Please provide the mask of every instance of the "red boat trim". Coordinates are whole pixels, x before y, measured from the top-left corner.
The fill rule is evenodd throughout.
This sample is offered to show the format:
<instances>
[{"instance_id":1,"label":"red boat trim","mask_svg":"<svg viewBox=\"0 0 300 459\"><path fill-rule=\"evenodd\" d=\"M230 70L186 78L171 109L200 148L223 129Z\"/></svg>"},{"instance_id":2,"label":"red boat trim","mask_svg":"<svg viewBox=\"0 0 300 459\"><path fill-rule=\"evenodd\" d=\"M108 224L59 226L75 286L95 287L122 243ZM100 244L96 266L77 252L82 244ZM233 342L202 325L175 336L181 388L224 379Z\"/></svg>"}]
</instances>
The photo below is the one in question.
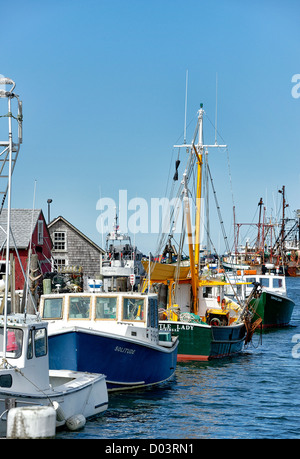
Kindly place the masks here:
<instances>
[{"instance_id":1,"label":"red boat trim","mask_svg":"<svg viewBox=\"0 0 300 459\"><path fill-rule=\"evenodd\" d=\"M177 360L178 362L189 361L208 361L210 360L228 357L239 353L239 351L236 352L206 356L202 355L198 355L178 354L177 356Z\"/></svg>"},{"instance_id":2,"label":"red boat trim","mask_svg":"<svg viewBox=\"0 0 300 459\"><path fill-rule=\"evenodd\" d=\"M208 356L198 355L192 355L182 354L178 354L177 357L177 361L192 361L190 360L199 361L208 361L209 359L209 357Z\"/></svg>"}]
</instances>

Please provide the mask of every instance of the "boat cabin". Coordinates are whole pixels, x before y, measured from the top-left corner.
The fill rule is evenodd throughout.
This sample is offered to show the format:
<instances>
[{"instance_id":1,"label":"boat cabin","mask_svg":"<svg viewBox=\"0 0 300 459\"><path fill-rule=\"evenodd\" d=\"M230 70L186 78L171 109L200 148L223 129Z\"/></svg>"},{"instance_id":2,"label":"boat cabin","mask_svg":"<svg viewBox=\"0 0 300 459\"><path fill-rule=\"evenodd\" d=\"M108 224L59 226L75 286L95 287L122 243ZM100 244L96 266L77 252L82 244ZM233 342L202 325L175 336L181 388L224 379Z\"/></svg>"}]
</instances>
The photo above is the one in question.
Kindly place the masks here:
<instances>
[{"instance_id":1,"label":"boat cabin","mask_svg":"<svg viewBox=\"0 0 300 459\"><path fill-rule=\"evenodd\" d=\"M8 315L7 324L7 331L6 350L5 357L3 352L4 342L4 316L0 316L0 358L2 362L0 374L0 387L11 388L12 390L22 389L22 392L31 391L33 388L31 380L42 389L48 388L49 384L49 370L48 351L47 322L37 321L36 316L31 316L27 315L25 319L23 314ZM19 374L9 371L5 371L6 366L9 370L10 365L19 368L25 376L21 378L22 387L16 387L16 382L20 380ZM7 367L6 360L9 364ZM37 365L39 370L36 371Z\"/></svg>"},{"instance_id":2,"label":"boat cabin","mask_svg":"<svg viewBox=\"0 0 300 459\"><path fill-rule=\"evenodd\" d=\"M232 298L227 298L225 288L228 287L223 281L203 281L198 291L198 308L196 313L201 319L201 320L209 325L227 325L233 322L238 318L239 306ZM191 310L191 286L188 284L179 284L175 293L175 303L169 312L168 309L161 317L161 321L168 317L171 320L178 320L181 313L182 315L189 314Z\"/></svg>"},{"instance_id":3,"label":"boat cabin","mask_svg":"<svg viewBox=\"0 0 300 459\"><path fill-rule=\"evenodd\" d=\"M245 286L246 294L246 298L250 294L253 288L253 282L259 282L263 289L276 293L286 295L286 285L284 276L268 275L247 275L243 277L244 282L248 282Z\"/></svg>"},{"instance_id":4,"label":"boat cabin","mask_svg":"<svg viewBox=\"0 0 300 459\"><path fill-rule=\"evenodd\" d=\"M121 294L92 294L59 294L43 295L41 298L41 305L40 310L42 318L48 320L54 319L77 320L99 321L106 320L140 322L146 325L154 328L157 324L157 300L154 294L152 299L142 295L137 296ZM146 313L148 310L148 318Z\"/></svg>"},{"instance_id":5,"label":"boat cabin","mask_svg":"<svg viewBox=\"0 0 300 459\"><path fill-rule=\"evenodd\" d=\"M40 310L41 317L49 322L49 333L62 327L72 327L91 328L102 331L134 336L150 341L158 342L159 338L157 295L153 294L148 295L126 292L114 293L72 293L41 295ZM128 328L123 326L128 324Z\"/></svg>"},{"instance_id":6,"label":"boat cabin","mask_svg":"<svg viewBox=\"0 0 300 459\"><path fill-rule=\"evenodd\" d=\"M262 275L262 274L251 274L247 275L239 276L231 279L238 296L243 299L247 298L251 293L253 289L254 283L259 283L263 289L274 293L286 296L286 282L284 276L269 274ZM233 296L233 291L231 285L229 285L225 294L230 297Z\"/></svg>"},{"instance_id":7,"label":"boat cabin","mask_svg":"<svg viewBox=\"0 0 300 459\"><path fill-rule=\"evenodd\" d=\"M206 282L199 288L198 293L198 309L197 313L200 317L204 319L206 315L208 309L222 309L225 303L225 289L226 285L221 282ZM189 284L178 285L175 295L175 303L181 305L180 312L183 313L190 312L191 308L191 288Z\"/></svg>"}]
</instances>

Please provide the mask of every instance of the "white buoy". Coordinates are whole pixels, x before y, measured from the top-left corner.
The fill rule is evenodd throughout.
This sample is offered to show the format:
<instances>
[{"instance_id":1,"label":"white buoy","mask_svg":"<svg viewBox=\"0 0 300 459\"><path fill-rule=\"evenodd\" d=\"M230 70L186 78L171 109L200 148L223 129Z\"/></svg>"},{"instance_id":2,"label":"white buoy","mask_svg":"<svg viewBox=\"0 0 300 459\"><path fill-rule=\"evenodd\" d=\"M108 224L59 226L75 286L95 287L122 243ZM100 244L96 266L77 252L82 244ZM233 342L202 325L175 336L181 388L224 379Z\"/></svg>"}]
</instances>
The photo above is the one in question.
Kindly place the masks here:
<instances>
[{"instance_id":1,"label":"white buoy","mask_svg":"<svg viewBox=\"0 0 300 459\"><path fill-rule=\"evenodd\" d=\"M10 409L8 413L7 422L7 438L12 439L27 439L54 438L56 429L56 413L54 408L50 406L27 406L25 407L19 407Z\"/></svg>"},{"instance_id":2,"label":"white buoy","mask_svg":"<svg viewBox=\"0 0 300 459\"><path fill-rule=\"evenodd\" d=\"M52 404L53 408L55 409L56 415L56 419L58 423L66 422L65 421L65 415L63 410L59 403L57 401L53 401Z\"/></svg>"},{"instance_id":3,"label":"white buoy","mask_svg":"<svg viewBox=\"0 0 300 459\"><path fill-rule=\"evenodd\" d=\"M86 421L85 417L81 414L77 414L72 416L66 420L66 425L69 430L74 431L78 430L82 428L83 428L86 423Z\"/></svg>"}]
</instances>

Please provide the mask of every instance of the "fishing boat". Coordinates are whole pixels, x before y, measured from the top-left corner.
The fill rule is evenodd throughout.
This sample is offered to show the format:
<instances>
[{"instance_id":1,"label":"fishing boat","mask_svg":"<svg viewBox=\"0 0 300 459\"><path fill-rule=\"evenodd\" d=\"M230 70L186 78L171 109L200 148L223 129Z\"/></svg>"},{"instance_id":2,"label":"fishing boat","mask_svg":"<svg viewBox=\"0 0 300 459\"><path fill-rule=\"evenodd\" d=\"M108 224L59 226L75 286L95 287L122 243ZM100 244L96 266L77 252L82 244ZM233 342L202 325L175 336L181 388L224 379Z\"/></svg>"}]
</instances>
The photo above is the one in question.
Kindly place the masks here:
<instances>
[{"instance_id":1,"label":"fishing boat","mask_svg":"<svg viewBox=\"0 0 300 459\"><path fill-rule=\"evenodd\" d=\"M244 224L242 223L236 223L235 214L235 206L233 210L234 220L234 252L232 253L229 251L222 256L222 265L226 270L234 272L238 270L248 270L259 269L261 265L265 262L264 258L267 255L264 253L265 243L265 236L268 232L270 228L270 224L261 223L261 218L263 202L262 197L258 204L259 212L258 223L252 223L246 225L257 227L258 231L254 242L251 245L249 238L247 238L246 242L243 246L238 244L240 229Z\"/></svg>"},{"instance_id":2,"label":"fishing boat","mask_svg":"<svg viewBox=\"0 0 300 459\"><path fill-rule=\"evenodd\" d=\"M89 291L103 291L103 292L138 290L144 271L141 261L144 255L132 243L129 234L120 232L117 213L115 214L115 223L112 231L107 234L105 252L101 261L101 279L88 279Z\"/></svg>"},{"instance_id":3,"label":"fishing boat","mask_svg":"<svg viewBox=\"0 0 300 459\"><path fill-rule=\"evenodd\" d=\"M243 255L239 256L238 254L233 255L231 254L224 254L222 258L222 265L224 269L235 272L235 271L240 270L249 270L251 269L251 265L245 263L245 256Z\"/></svg>"},{"instance_id":4,"label":"fishing boat","mask_svg":"<svg viewBox=\"0 0 300 459\"><path fill-rule=\"evenodd\" d=\"M255 296L250 301L249 306L255 312L252 319L252 323L261 318L261 328L279 328L289 326L295 304L287 295L286 282L285 276L281 275L265 274L242 274L236 278L236 281L239 285L237 292L242 300L246 299L250 296L254 284L258 286Z\"/></svg>"},{"instance_id":5,"label":"fishing boat","mask_svg":"<svg viewBox=\"0 0 300 459\"><path fill-rule=\"evenodd\" d=\"M174 335L179 337L178 360L208 360L230 356L242 351L247 332L242 313L244 309L243 305L231 300L226 301L224 294L224 287L227 283L220 278L210 278L200 270L200 227L203 155L207 148L220 145L203 145L203 104L198 113L198 121L194 139L190 145L185 144L177 146L185 148L189 153L189 163L183 175L182 190L179 194L183 195L183 205L189 252L189 261L187 266L182 266L178 257L177 265L173 264L163 264L144 261L144 266L148 276L145 288L150 285L154 288L162 284L166 285L167 298L166 307L162 309L159 323L161 330L169 330ZM191 215L189 198L188 179L194 175L196 179L195 238L192 233ZM192 170L196 165L196 172ZM199 135L197 142L195 137Z\"/></svg>"},{"instance_id":6,"label":"fishing boat","mask_svg":"<svg viewBox=\"0 0 300 459\"><path fill-rule=\"evenodd\" d=\"M259 274L264 274L268 272L274 274L283 274L287 276L293 277L297 276L299 243L299 218L287 218L286 213L286 209L290 205L286 203L285 190L285 185L278 191L282 197L282 217L280 223L272 222L272 218L266 218L266 208L261 197L258 204L259 214L257 223L237 223L235 220L235 207L234 210L234 246L233 251L229 251L222 256L222 266L227 270L233 272L244 270L254 270ZM257 229L251 237L252 241L251 243L249 235L244 246L238 243L240 236L240 231L243 226L246 226L248 235L253 227Z\"/></svg>"},{"instance_id":7,"label":"fishing boat","mask_svg":"<svg viewBox=\"0 0 300 459\"><path fill-rule=\"evenodd\" d=\"M169 333L159 333L157 295L153 294L145 295L134 292L126 292L96 293L75 293L41 295L40 308L41 317L49 323L49 360L51 369L67 368L74 371L86 371L94 373L104 373L107 377L107 386L109 391L126 390L149 386L166 381L174 374L176 367L178 340Z\"/></svg>"},{"instance_id":8,"label":"fishing boat","mask_svg":"<svg viewBox=\"0 0 300 459\"><path fill-rule=\"evenodd\" d=\"M74 421L74 416L80 415L84 418L95 415L105 410L108 404L108 397L105 375L79 373L62 370L49 372L47 322L41 321L37 314L31 315L27 313L27 306L22 314L8 314L9 283L11 284L12 268L10 260L11 222L11 179L22 139L22 103L14 92L15 83L7 78L0 78L0 85L12 85L10 91L0 89L0 98L8 98L8 142L0 142L0 146L4 147L2 153L2 164L0 172L0 177L7 180L4 185L5 189L2 206L7 196L7 213L4 296L1 302L0 333L0 434L5 436L6 430L8 409L14 406L51 405L57 409L57 426L61 426ZM18 121L18 143L13 142L12 118ZM18 115L13 117L12 100L18 100ZM12 287L10 294L12 299L15 292ZM4 173L7 168L8 174Z\"/></svg>"},{"instance_id":9,"label":"fishing boat","mask_svg":"<svg viewBox=\"0 0 300 459\"><path fill-rule=\"evenodd\" d=\"M225 286L229 284L219 279L198 279L196 310L191 299L191 286L190 267L180 267L179 273L177 273L176 265L169 265L150 262L150 269L151 274L150 283L154 288L158 285L165 285L167 294L166 305L161 304L159 326L162 331L169 331L174 336L178 336L179 340L178 353L178 361L196 360L203 361L225 357L238 353L242 350L247 331L243 321L238 321L242 308L238 303L225 297ZM149 264L145 260L144 264L149 270Z\"/></svg>"},{"instance_id":10,"label":"fishing boat","mask_svg":"<svg viewBox=\"0 0 300 459\"><path fill-rule=\"evenodd\" d=\"M108 395L105 376L101 374L95 374L65 370L49 370L47 322L40 320L34 315L15 314L7 316L7 325L4 316L0 316L0 355L1 359L0 372L0 435L5 437L6 431L8 407L43 406L52 406L56 411L56 427L64 427L74 423L74 419L80 415L80 427L84 425L86 418L97 415L105 411L108 406ZM5 333L7 338L4 347Z\"/></svg>"}]
</instances>

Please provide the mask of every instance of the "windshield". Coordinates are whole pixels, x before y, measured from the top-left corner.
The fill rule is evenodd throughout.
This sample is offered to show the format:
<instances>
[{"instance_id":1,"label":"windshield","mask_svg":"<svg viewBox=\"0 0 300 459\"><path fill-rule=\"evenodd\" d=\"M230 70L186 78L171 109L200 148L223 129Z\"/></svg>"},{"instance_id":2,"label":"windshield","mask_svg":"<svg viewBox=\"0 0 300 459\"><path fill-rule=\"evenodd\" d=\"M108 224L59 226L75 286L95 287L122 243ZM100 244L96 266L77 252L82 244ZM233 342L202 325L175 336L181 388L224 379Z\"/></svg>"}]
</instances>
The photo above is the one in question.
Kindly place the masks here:
<instances>
[{"instance_id":1,"label":"windshield","mask_svg":"<svg viewBox=\"0 0 300 459\"><path fill-rule=\"evenodd\" d=\"M95 314L96 319L116 319L117 309L117 298L115 297L97 297L96 300L96 316Z\"/></svg>"},{"instance_id":2,"label":"windshield","mask_svg":"<svg viewBox=\"0 0 300 459\"><path fill-rule=\"evenodd\" d=\"M140 298L124 298L123 307L123 320L143 320L144 318L144 309L145 307L143 298L139 299Z\"/></svg>"},{"instance_id":3,"label":"windshield","mask_svg":"<svg viewBox=\"0 0 300 459\"><path fill-rule=\"evenodd\" d=\"M9 358L18 358L20 357L22 353L23 331L21 329L13 328L9 328L8 326L7 331L7 335L6 356ZM2 355L3 356L4 328L0 326L0 355Z\"/></svg>"},{"instance_id":4,"label":"windshield","mask_svg":"<svg viewBox=\"0 0 300 459\"><path fill-rule=\"evenodd\" d=\"M57 298L53 297L55 298L45 298L44 301L43 313L42 314L43 318L48 319L58 319L62 318L63 306L63 298L61 297Z\"/></svg>"}]
</instances>

